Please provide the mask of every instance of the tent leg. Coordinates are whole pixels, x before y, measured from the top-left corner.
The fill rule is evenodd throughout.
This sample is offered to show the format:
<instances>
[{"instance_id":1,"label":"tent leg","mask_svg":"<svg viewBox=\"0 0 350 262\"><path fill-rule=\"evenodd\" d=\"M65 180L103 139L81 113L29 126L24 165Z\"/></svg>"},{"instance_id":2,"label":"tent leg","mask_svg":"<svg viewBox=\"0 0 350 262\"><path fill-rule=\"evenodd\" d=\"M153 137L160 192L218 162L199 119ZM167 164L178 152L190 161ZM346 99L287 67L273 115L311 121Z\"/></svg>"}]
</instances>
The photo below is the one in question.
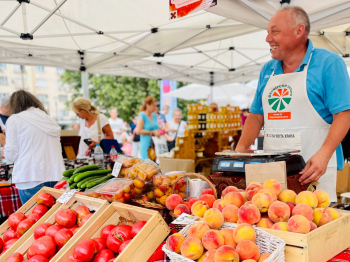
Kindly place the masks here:
<instances>
[{"instance_id":1,"label":"tent leg","mask_svg":"<svg viewBox=\"0 0 350 262\"><path fill-rule=\"evenodd\" d=\"M82 89L83 97L89 99L89 95L88 82L88 73L84 71L81 72L81 77Z\"/></svg>"}]
</instances>

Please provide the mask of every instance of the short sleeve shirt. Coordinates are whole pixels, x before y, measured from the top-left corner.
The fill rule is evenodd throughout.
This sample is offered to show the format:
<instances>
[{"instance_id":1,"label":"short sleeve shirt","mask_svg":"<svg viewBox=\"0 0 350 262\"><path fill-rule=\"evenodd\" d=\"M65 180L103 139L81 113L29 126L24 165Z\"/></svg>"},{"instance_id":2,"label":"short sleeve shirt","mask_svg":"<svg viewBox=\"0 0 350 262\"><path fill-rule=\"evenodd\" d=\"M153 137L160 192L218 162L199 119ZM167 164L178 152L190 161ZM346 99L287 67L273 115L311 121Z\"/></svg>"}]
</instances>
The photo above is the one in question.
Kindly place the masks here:
<instances>
[{"instance_id":1,"label":"short sleeve shirt","mask_svg":"<svg viewBox=\"0 0 350 262\"><path fill-rule=\"evenodd\" d=\"M331 124L333 121L333 115L346 110L350 110L350 81L346 66L342 58L337 54L327 50L326 49L314 48L311 40L309 39L307 43L308 47L304 58L301 64L294 72L301 72L307 64L312 53L312 56L308 70L306 84L308 98L315 109L318 113L327 123ZM272 73L276 75L283 74L282 62L273 59L264 65L260 73L258 85L254 100L250 109L250 112L257 114L264 114L262 104L262 96L266 85ZM337 157L338 169L342 169L344 164L341 146L339 145L336 151Z\"/></svg>"}]
</instances>

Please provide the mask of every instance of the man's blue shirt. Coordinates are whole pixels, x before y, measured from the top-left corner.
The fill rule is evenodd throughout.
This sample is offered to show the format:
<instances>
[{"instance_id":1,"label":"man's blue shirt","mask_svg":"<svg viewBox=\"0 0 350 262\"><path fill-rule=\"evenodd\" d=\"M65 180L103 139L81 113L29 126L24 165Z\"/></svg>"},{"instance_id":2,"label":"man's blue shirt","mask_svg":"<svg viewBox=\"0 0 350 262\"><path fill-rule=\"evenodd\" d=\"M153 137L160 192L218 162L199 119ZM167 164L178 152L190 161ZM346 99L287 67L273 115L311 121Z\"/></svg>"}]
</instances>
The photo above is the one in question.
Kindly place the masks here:
<instances>
[{"instance_id":1,"label":"man's blue shirt","mask_svg":"<svg viewBox=\"0 0 350 262\"><path fill-rule=\"evenodd\" d=\"M333 116L331 115L350 109L350 81L346 66L342 58L337 54L327 50L326 49L314 48L311 40L309 38L307 51L303 60L299 67L294 72L301 72L307 64L312 52L312 57L309 66L307 76L307 94L311 103L320 116L330 125L333 121ZM264 65L260 73L259 81L256 93L251 107L250 112L263 115L262 98L263 93L270 76L274 72L275 75L283 74L282 62L273 59ZM341 145L339 145L336 150L337 156L337 163L338 169L342 169L344 165L342 150Z\"/></svg>"}]
</instances>

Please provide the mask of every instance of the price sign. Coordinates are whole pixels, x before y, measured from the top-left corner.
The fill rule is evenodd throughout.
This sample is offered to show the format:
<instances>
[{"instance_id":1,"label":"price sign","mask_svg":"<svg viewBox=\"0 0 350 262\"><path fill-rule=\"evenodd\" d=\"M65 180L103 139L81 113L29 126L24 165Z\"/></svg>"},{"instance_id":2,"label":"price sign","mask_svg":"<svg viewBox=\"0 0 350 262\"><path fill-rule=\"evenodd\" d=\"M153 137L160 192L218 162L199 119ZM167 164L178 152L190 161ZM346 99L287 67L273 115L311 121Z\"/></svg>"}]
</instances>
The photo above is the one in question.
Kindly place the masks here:
<instances>
[{"instance_id":1,"label":"price sign","mask_svg":"<svg viewBox=\"0 0 350 262\"><path fill-rule=\"evenodd\" d=\"M114 177L118 177L120 171L122 166L122 163L116 162L115 161L113 169L112 174Z\"/></svg>"},{"instance_id":2,"label":"price sign","mask_svg":"<svg viewBox=\"0 0 350 262\"><path fill-rule=\"evenodd\" d=\"M182 214L171 223L174 224L189 224L197 220L198 218L199 217L189 215L189 214L184 213Z\"/></svg>"},{"instance_id":3,"label":"price sign","mask_svg":"<svg viewBox=\"0 0 350 262\"><path fill-rule=\"evenodd\" d=\"M67 192L66 192L57 199L57 202L64 204L67 204L70 199L74 196L75 192L79 191L75 189Z\"/></svg>"}]
</instances>

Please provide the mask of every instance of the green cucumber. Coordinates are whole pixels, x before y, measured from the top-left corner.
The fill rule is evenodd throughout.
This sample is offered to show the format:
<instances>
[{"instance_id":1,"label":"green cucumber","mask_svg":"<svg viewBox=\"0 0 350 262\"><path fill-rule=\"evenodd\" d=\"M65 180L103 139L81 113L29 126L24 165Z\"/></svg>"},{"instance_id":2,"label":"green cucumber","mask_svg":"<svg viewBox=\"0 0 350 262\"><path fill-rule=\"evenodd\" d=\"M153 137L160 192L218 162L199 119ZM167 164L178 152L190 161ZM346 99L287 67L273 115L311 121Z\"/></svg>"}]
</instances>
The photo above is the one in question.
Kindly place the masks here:
<instances>
[{"instance_id":1,"label":"green cucumber","mask_svg":"<svg viewBox=\"0 0 350 262\"><path fill-rule=\"evenodd\" d=\"M85 172L91 170L95 170L100 168L99 166L95 165L86 165L88 166L84 166L79 168L75 170L73 174L75 174Z\"/></svg>"},{"instance_id":2,"label":"green cucumber","mask_svg":"<svg viewBox=\"0 0 350 262\"><path fill-rule=\"evenodd\" d=\"M68 179L68 183L70 184L73 184L74 183L74 179L79 173L75 174L74 174Z\"/></svg>"},{"instance_id":3,"label":"green cucumber","mask_svg":"<svg viewBox=\"0 0 350 262\"><path fill-rule=\"evenodd\" d=\"M78 182L77 186L80 188L84 183L90 180L98 178L101 178L102 175L100 176L97 175L95 176L88 177Z\"/></svg>"},{"instance_id":4,"label":"green cucumber","mask_svg":"<svg viewBox=\"0 0 350 262\"><path fill-rule=\"evenodd\" d=\"M75 171L75 169L69 169L65 171L61 174L65 177L69 177L72 176Z\"/></svg>"},{"instance_id":5,"label":"green cucumber","mask_svg":"<svg viewBox=\"0 0 350 262\"><path fill-rule=\"evenodd\" d=\"M86 187L88 183L97 181L101 179L101 177L97 178L91 179L83 183L81 187L82 189L86 189Z\"/></svg>"},{"instance_id":6,"label":"green cucumber","mask_svg":"<svg viewBox=\"0 0 350 262\"><path fill-rule=\"evenodd\" d=\"M69 189L73 189L77 188L76 185L77 187L77 183L74 183L69 186L71 188Z\"/></svg>"},{"instance_id":7,"label":"green cucumber","mask_svg":"<svg viewBox=\"0 0 350 262\"><path fill-rule=\"evenodd\" d=\"M96 175L100 175L107 174L112 172L113 171L109 169L107 170L98 170L88 171L83 173L79 173L74 179L74 182L79 182L84 179L90 176Z\"/></svg>"},{"instance_id":8,"label":"green cucumber","mask_svg":"<svg viewBox=\"0 0 350 262\"><path fill-rule=\"evenodd\" d=\"M101 179L94 181L91 182L86 185L86 189L87 187L88 189L100 184L104 182L105 182L113 177L112 175L108 175L106 176L101 178Z\"/></svg>"}]
</instances>

